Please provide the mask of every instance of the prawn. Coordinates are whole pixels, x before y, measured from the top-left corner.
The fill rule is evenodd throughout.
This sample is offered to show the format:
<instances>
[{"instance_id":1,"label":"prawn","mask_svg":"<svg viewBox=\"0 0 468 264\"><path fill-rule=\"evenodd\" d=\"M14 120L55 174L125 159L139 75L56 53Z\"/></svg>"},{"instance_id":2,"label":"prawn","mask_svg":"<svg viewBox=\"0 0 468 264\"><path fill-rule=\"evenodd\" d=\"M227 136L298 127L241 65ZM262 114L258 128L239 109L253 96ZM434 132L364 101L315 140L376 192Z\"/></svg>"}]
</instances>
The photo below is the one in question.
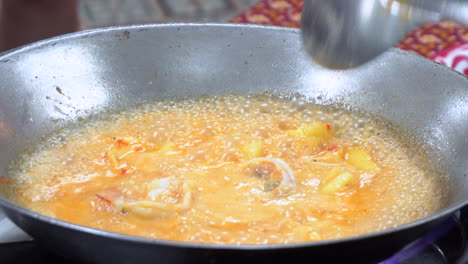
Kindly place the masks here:
<instances>
[{"instance_id":1,"label":"prawn","mask_svg":"<svg viewBox=\"0 0 468 264\"><path fill-rule=\"evenodd\" d=\"M296 185L295 175L291 168L284 160L277 158L255 158L248 161L245 167L254 173L255 176L266 180L264 187L264 192L270 192L278 196L281 196L289 193L295 189Z\"/></svg>"},{"instance_id":2,"label":"prawn","mask_svg":"<svg viewBox=\"0 0 468 264\"><path fill-rule=\"evenodd\" d=\"M135 200L124 197L118 190L112 189L105 190L96 194L100 198L110 203L121 212L126 214L130 213L142 217L147 217L151 218L158 217L164 217L177 214L186 210L190 209L193 196L191 187L189 183L180 181L180 180L174 177L168 177L155 180L148 184L148 193L144 200Z\"/></svg>"}]
</instances>

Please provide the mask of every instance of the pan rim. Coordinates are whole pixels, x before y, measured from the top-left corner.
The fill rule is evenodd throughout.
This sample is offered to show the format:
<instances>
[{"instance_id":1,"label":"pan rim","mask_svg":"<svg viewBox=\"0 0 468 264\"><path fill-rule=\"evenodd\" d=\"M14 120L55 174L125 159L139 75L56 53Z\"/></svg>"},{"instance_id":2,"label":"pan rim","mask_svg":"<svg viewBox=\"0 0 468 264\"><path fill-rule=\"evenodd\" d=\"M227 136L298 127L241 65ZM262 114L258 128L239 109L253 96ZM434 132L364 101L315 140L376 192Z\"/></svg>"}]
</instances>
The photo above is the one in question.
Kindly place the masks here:
<instances>
[{"instance_id":1,"label":"pan rim","mask_svg":"<svg viewBox=\"0 0 468 264\"><path fill-rule=\"evenodd\" d=\"M122 241L153 246L161 246L200 249L227 250L271 250L325 246L340 243L351 243L366 239L374 238L387 235L416 227L433 221L445 219L455 212L468 204L468 198L429 216L406 224L384 230L341 238L317 241L301 242L281 244L269 244L265 245L253 244L245 244L241 245L229 244L216 244L208 243L176 241L148 238L107 231L71 223L55 218L40 214L15 204L0 196L0 206L12 211L16 211L30 218L57 226L63 228L96 236L100 236ZM172 23L170 24L149 24L122 26L115 26L92 29L66 34L19 47L11 50L6 51L0 54L0 62L8 61L10 57L35 49L53 45L57 42L65 40L72 39L97 36L109 32L117 32L129 30L155 30L177 28L188 30L199 27L212 28L234 28L250 30L256 29L286 32L286 34L300 34L300 29L276 26L272 26L252 24L220 23ZM386 52L388 54L409 56L414 60L418 60L422 63L431 63L443 71L455 73L455 76L461 77L468 83L468 77L452 69L426 58L413 53L395 48L393 48Z\"/></svg>"}]
</instances>

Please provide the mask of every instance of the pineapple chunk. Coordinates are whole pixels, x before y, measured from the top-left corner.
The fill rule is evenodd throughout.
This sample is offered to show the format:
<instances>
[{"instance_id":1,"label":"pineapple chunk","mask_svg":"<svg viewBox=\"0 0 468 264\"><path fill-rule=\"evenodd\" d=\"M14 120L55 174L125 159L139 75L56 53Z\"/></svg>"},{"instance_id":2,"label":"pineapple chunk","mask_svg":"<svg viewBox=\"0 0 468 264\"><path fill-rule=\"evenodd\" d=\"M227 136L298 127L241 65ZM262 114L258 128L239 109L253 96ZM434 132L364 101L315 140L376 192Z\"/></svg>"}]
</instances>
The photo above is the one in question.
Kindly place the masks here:
<instances>
[{"instance_id":1,"label":"pineapple chunk","mask_svg":"<svg viewBox=\"0 0 468 264\"><path fill-rule=\"evenodd\" d=\"M296 138L304 137L304 136L301 130L299 129L295 129L297 130L289 130L286 132L288 136Z\"/></svg>"},{"instance_id":2,"label":"pineapple chunk","mask_svg":"<svg viewBox=\"0 0 468 264\"><path fill-rule=\"evenodd\" d=\"M287 134L292 137L308 137L306 138L316 137L324 139L330 139L333 135L333 133L330 125L322 122L312 122L314 123L307 124L302 126L295 130L291 130L287 131Z\"/></svg>"},{"instance_id":3,"label":"pineapple chunk","mask_svg":"<svg viewBox=\"0 0 468 264\"><path fill-rule=\"evenodd\" d=\"M303 126L299 128L306 137L319 137L325 139L330 139L333 135L332 130L330 125L322 122L315 122Z\"/></svg>"},{"instance_id":4,"label":"pineapple chunk","mask_svg":"<svg viewBox=\"0 0 468 264\"><path fill-rule=\"evenodd\" d=\"M373 171L379 168L376 164L372 159L370 154L366 151L360 148L353 147L351 148L347 148L345 156L345 160L350 164L360 170L367 171Z\"/></svg>"},{"instance_id":5,"label":"pineapple chunk","mask_svg":"<svg viewBox=\"0 0 468 264\"><path fill-rule=\"evenodd\" d=\"M251 159L261 157L263 153L263 146L262 141L259 140L255 140L243 146L242 150L247 159Z\"/></svg>"},{"instance_id":6,"label":"pineapple chunk","mask_svg":"<svg viewBox=\"0 0 468 264\"><path fill-rule=\"evenodd\" d=\"M350 173L348 172L343 172L337 176L332 179L322 186L321 191L326 194L333 194L339 191L345 187L353 181L355 177Z\"/></svg>"},{"instance_id":7,"label":"pineapple chunk","mask_svg":"<svg viewBox=\"0 0 468 264\"><path fill-rule=\"evenodd\" d=\"M330 125L326 124L322 122L316 122L304 125L294 130L290 130L286 132L288 136L295 138L297 141L296 145L301 153L308 155L316 152L320 147L324 140L328 140L333 137L333 133Z\"/></svg>"}]
</instances>

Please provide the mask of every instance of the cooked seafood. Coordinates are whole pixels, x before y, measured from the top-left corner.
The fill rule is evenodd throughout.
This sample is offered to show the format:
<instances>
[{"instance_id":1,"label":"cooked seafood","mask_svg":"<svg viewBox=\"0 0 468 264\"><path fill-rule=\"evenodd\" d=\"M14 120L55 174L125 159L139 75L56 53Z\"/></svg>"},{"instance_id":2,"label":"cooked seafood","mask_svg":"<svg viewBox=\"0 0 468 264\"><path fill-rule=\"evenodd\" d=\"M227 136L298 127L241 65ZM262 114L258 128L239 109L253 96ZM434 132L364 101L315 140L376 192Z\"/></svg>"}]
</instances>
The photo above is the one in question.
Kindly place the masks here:
<instances>
[{"instance_id":1,"label":"cooked seafood","mask_svg":"<svg viewBox=\"0 0 468 264\"><path fill-rule=\"evenodd\" d=\"M182 182L175 178L163 178L152 181L148 186L148 193L145 200L132 200L126 198L118 191L110 189L97 193L97 197L104 199L112 204L123 213L134 213L139 216L145 217L166 216L171 213L181 212L190 208L192 197L192 192L188 183Z\"/></svg>"}]
</instances>

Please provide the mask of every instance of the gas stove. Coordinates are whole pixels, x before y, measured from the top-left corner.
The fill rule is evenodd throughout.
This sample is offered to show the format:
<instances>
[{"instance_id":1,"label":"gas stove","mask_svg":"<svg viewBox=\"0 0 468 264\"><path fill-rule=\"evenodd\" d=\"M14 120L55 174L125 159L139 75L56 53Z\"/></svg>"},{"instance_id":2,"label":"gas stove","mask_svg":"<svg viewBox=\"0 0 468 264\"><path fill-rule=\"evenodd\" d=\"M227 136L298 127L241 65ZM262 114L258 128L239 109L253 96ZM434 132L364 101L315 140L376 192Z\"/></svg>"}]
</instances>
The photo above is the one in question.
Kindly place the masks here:
<instances>
[{"instance_id":1,"label":"gas stove","mask_svg":"<svg viewBox=\"0 0 468 264\"><path fill-rule=\"evenodd\" d=\"M466 207L456 213L444 222L422 237L410 244L399 252L396 252L393 256L378 263L381 264L468 264L468 207ZM74 260L55 255L42 247L5 217L0 210L0 263L5 264L13 263L18 264L34 263L38 264L65 263L80 263Z\"/></svg>"}]
</instances>

